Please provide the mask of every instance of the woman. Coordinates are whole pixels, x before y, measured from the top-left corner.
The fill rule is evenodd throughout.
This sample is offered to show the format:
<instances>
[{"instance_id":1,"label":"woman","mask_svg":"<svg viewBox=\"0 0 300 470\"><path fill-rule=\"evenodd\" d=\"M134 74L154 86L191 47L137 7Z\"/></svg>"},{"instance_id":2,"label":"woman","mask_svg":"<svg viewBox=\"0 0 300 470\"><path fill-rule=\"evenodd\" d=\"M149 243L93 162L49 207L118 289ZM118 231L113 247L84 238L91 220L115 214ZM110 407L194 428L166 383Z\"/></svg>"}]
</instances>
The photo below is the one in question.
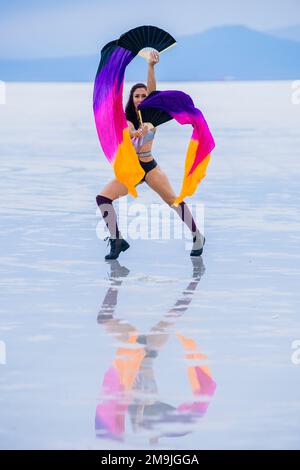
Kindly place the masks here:
<instances>
[{"instance_id":1,"label":"woman","mask_svg":"<svg viewBox=\"0 0 300 470\"><path fill-rule=\"evenodd\" d=\"M203 247L205 243L205 239L198 229L190 211L184 201L180 203L177 208L172 205L176 198L176 195L165 172L160 167L151 154L151 150L156 130L151 123L145 123L140 127L137 107L146 97L150 93L156 89L156 84L154 72L154 65L159 62L159 54L152 51L148 66L148 75L147 86L141 83L134 85L131 90L128 102L125 109L125 113L132 142L135 147L140 163L145 172L144 178L137 184L140 184L145 181L169 206L177 212L180 217L189 228L193 236L193 247L190 256L200 256L203 251ZM115 178L107 184L96 198L97 203L110 233L109 241L110 245L110 253L104 257L106 260L113 259L117 259L121 251L126 251L130 246L127 241L123 239L118 227L116 214L112 204L114 200L128 194L127 187Z\"/></svg>"}]
</instances>

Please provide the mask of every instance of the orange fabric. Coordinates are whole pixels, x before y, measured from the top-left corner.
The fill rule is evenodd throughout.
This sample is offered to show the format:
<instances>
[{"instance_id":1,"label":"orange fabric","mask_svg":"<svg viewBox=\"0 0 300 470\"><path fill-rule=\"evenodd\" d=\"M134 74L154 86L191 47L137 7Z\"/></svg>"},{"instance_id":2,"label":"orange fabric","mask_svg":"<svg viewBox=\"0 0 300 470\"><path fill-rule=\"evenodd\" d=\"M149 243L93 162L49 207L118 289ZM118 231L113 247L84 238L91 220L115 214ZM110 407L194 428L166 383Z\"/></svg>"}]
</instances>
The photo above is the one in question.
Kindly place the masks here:
<instances>
[{"instance_id":1,"label":"orange fabric","mask_svg":"<svg viewBox=\"0 0 300 470\"><path fill-rule=\"evenodd\" d=\"M145 173L139 162L139 160L133 145L130 138L129 128L125 128L123 131L123 139L122 143L118 147L116 157L114 163L114 170L116 178L127 187L128 193L134 197L138 196L135 186L143 177Z\"/></svg>"},{"instance_id":2,"label":"orange fabric","mask_svg":"<svg viewBox=\"0 0 300 470\"><path fill-rule=\"evenodd\" d=\"M125 390L130 390L132 387L138 371L140 367L141 363L145 356L145 352L144 348L134 349L122 348L118 348L116 358L113 363L118 372L120 380Z\"/></svg>"},{"instance_id":3,"label":"orange fabric","mask_svg":"<svg viewBox=\"0 0 300 470\"><path fill-rule=\"evenodd\" d=\"M174 201L173 205L177 207L179 203L183 201L186 196L192 196L201 180L205 177L206 173L206 169L208 164L210 160L211 154L208 154L204 160L196 167L192 174L189 175L189 172L192 166L195 159L196 152L199 144L198 141L192 139L189 144L186 156L185 163L184 175L181 190L179 195Z\"/></svg>"}]
</instances>

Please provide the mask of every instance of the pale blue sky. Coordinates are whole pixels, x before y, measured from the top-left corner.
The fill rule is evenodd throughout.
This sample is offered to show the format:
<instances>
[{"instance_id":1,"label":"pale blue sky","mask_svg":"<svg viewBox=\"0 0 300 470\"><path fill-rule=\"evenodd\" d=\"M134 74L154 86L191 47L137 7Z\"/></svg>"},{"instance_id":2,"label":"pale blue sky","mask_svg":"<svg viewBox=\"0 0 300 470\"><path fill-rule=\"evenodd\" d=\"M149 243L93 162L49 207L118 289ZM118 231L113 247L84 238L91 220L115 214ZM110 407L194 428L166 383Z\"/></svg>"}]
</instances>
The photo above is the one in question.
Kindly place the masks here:
<instances>
[{"instance_id":1,"label":"pale blue sky","mask_svg":"<svg viewBox=\"0 0 300 470\"><path fill-rule=\"evenodd\" d=\"M142 24L154 24L167 30L176 37L192 33L200 32L214 26L233 24L242 24L262 31L292 25L300 21L300 0L253 0L249 1L233 0L162 0L143 1L139 0L46 0L42 1L32 0L18 0L6 1L0 0L0 58L56 57L60 56L93 54L98 52L102 45L129 29Z\"/></svg>"}]
</instances>

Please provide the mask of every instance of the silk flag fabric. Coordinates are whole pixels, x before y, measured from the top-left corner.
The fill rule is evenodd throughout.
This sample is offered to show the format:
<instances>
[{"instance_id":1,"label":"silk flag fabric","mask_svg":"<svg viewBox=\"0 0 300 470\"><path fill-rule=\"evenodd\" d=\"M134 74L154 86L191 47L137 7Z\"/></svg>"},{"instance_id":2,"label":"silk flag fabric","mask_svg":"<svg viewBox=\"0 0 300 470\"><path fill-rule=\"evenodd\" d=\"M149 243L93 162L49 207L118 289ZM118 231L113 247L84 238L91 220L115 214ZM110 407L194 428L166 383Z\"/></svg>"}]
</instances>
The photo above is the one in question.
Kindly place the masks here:
<instances>
[{"instance_id":1,"label":"silk flag fabric","mask_svg":"<svg viewBox=\"0 0 300 470\"><path fill-rule=\"evenodd\" d=\"M101 59L94 82L93 105L95 121L98 135L103 151L108 160L112 164L116 178L127 187L128 193L135 197L138 195L135 186L143 177L145 173L139 162L135 149L131 141L130 135L123 106L123 98L124 78L126 67L134 58L137 54L130 50L118 45L118 39L107 44L101 51ZM178 205L187 196L191 196L195 191L199 183L206 173L206 168L210 158L210 154L215 144L206 122L200 110L195 107L191 98L185 92L173 91L161 91L145 99L140 105L141 109L148 107L163 110L170 114L179 124L189 124L193 125L193 131L186 155L184 174L181 191L173 204Z\"/></svg>"},{"instance_id":2,"label":"silk flag fabric","mask_svg":"<svg viewBox=\"0 0 300 470\"><path fill-rule=\"evenodd\" d=\"M201 111L195 107L193 101L189 95L181 91L171 90L169 91L162 91L145 98L139 106L139 109L147 108L154 108L168 112L180 125L189 124L193 126L193 130L186 155L184 173L181 190L179 195L173 204L178 204L187 196L191 196L195 191L199 183L206 176L206 169L210 159L212 150L215 146L215 143L206 121Z\"/></svg>"}]
</instances>

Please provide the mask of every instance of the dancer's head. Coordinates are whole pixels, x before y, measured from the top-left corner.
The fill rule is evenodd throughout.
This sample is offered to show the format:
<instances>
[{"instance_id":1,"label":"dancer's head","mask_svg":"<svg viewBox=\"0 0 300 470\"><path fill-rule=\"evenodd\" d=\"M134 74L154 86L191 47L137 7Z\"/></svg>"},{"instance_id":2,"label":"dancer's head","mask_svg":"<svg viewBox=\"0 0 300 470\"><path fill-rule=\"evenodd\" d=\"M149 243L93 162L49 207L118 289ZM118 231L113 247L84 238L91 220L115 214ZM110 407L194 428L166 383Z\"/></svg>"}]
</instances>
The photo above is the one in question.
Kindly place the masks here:
<instances>
[{"instance_id":1,"label":"dancer's head","mask_svg":"<svg viewBox=\"0 0 300 470\"><path fill-rule=\"evenodd\" d=\"M137 116L137 106L145 99L148 94L146 85L142 83L137 83L131 88L129 98L125 108L126 119L130 121L134 124L135 128L139 128L139 124Z\"/></svg>"}]
</instances>

